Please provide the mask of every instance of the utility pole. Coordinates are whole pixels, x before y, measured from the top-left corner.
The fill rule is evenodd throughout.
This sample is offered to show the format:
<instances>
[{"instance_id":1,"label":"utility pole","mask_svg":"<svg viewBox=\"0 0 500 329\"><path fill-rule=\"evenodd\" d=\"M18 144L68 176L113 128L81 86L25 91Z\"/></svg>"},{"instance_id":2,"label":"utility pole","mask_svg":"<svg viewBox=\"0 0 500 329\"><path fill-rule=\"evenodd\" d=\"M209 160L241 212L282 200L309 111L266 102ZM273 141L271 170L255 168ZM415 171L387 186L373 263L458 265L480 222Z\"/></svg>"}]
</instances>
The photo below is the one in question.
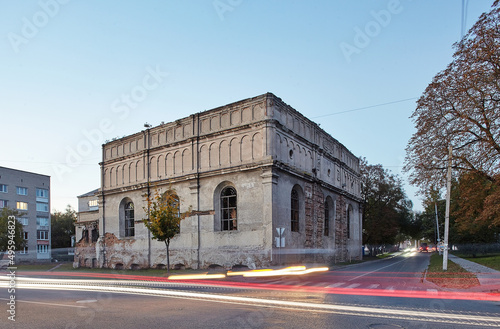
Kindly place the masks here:
<instances>
[{"instance_id":1,"label":"utility pole","mask_svg":"<svg viewBox=\"0 0 500 329\"><path fill-rule=\"evenodd\" d=\"M443 266L443 271L447 271L448 255L448 246L449 224L450 205L451 183L451 176L452 154L452 147L453 146L449 145L448 150L448 157L447 180L447 186L446 203L445 222L444 243Z\"/></svg>"},{"instance_id":2,"label":"utility pole","mask_svg":"<svg viewBox=\"0 0 500 329\"><path fill-rule=\"evenodd\" d=\"M437 247L439 255L441 255L441 250L439 249L440 245L439 245L441 240L440 239L439 228L439 224L437 210L437 202L435 202L435 214L436 218L437 236Z\"/></svg>"}]
</instances>

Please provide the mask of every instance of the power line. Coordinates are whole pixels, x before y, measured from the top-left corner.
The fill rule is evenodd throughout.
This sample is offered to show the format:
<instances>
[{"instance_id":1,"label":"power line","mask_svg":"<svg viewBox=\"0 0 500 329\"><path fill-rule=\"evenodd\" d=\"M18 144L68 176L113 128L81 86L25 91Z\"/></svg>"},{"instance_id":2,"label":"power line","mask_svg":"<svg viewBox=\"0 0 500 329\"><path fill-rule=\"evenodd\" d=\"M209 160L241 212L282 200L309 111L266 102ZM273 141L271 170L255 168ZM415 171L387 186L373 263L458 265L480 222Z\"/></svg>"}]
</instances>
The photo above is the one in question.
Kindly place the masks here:
<instances>
[{"instance_id":1,"label":"power line","mask_svg":"<svg viewBox=\"0 0 500 329\"><path fill-rule=\"evenodd\" d=\"M335 115L352 112L357 111L364 110L377 107L399 103L418 99L417 97L411 97L413 98L404 99L385 103L368 106L354 109L337 112L332 113L314 117L310 118L312 119L321 118L323 117Z\"/></svg>"}]
</instances>

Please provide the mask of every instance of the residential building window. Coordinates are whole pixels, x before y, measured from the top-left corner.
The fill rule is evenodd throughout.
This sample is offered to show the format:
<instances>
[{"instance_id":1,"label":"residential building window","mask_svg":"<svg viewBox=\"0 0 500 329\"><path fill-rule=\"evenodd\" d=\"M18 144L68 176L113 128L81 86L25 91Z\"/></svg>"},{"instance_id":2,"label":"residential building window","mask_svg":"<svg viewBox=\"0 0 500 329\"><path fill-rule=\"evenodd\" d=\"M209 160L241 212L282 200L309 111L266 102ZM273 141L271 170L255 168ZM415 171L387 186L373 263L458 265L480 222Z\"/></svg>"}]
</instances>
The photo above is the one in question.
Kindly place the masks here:
<instances>
[{"instance_id":1,"label":"residential building window","mask_svg":"<svg viewBox=\"0 0 500 329\"><path fill-rule=\"evenodd\" d=\"M36 196L37 198L41 198L48 199L49 195L49 191L50 190L46 189L37 188L36 191Z\"/></svg>"},{"instance_id":2,"label":"residential building window","mask_svg":"<svg viewBox=\"0 0 500 329\"><path fill-rule=\"evenodd\" d=\"M48 253L48 247L50 246L46 245L37 245L37 253Z\"/></svg>"},{"instance_id":3,"label":"residential building window","mask_svg":"<svg viewBox=\"0 0 500 329\"><path fill-rule=\"evenodd\" d=\"M28 218L18 218L19 223L20 223L24 226L28 225Z\"/></svg>"},{"instance_id":4,"label":"residential building window","mask_svg":"<svg viewBox=\"0 0 500 329\"><path fill-rule=\"evenodd\" d=\"M97 210L98 208L98 200L91 200L88 202L89 210Z\"/></svg>"},{"instance_id":5,"label":"residential building window","mask_svg":"<svg viewBox=\"0 0 500 329\"><path fill-rule=\"evenodd\" d=\"M0 184L0 192L7 193L8 193L8 186L4 184Z\"/></svg>"},{"instance_id":6,"label":"residential building window","mask_svg":"<svg viewBox=\"0 0 500 329\"><path fill-rule=\"evenodd\" d=\"M0 208L8 207L8 201L6 200L0 200Z\"/></svg>"},{"instance_id":7,"label":"residential building window","mask_svg":"<svg viewBox=\"0 0 500 329\"><path fill-rule=\"evenodd\" d=\"M17 192L17 195L21 195L25 196L28 195L28 189L25 187L18 187L16 188Z\"/></svg>"},{"instance_id":8,"label":"residential building window","mask_svg":"<svg viewBox=\"0 0 500 329\"><path fill-rule=\"evenodd\" d=\"M28 240L29 235L27 234L30 232L24 232L24 240Z\"/></svg>"},{"instance_id":9,"label":"residential building window","mask_svg":"<svg viewBox=\"0 0 500 329\"><path fill-rule=\"evenodd\" d=\"M237 230L237 195L236 191L234 187L229 186L224 188L221 192L220 203L221 207L220 212L221 210L221 230L225 231L232 230Z\"/></svg>"},{"instance_id":10,"label":"residential building window","mask_svg":"<svg viewBox=\"0 0 500 329\"><path fill-rule=\"evenodd\" d=\"M49 223L48 218L44 217L37 217L37 226L49 226Z\"/></svg>"},{"instance_id":11,"label":"residential building window","mask_svg":"<svg viewBox=\"0 0 500 329\"><path fill-rule=\"evenodd\" d=\"M28 254L28 247L27 246L25 247L21 250L20 249L20 254Z\"/></svg>"},{"instance_id":12,"label":"residential building window","mask_svg":"<svg viewBox=\"0 0 500 329\"><path fill-rule=\"evenodd\" d=\"M128 202L125 207L125 236L129 237L131 236L135 236L135 232L134 213L134 205L132 202Z\"/></svg>"},{"instance_id":13,"label":"residential building window","mask_svg":"<svg viewBox=\"0 0 500 329\"><path fill-rule=\"evenodd\" d=\"M291 231L294 232L299 232L299 197L298 192L296 188L293 188L291 194Z\"/></svg>"},{"instance_id":14,"label":"residential building window","mask_svg":"<svg viewBox=\"0 0 500 329\"><path fill-rule=\"evenodd\" d=\"M327 201L325 201L324 208L324 236L329 236L330 224L330 211L329 206Z\"/></svg>"},{"instance_id":15,"label":"residential building window","mask_svg":"<svg viewBox=\"0 0 500 329\"><path fill-rule=\"evenodd\" d=\"M37 233L37 240L49 240L49 231L43 230L38 230Z\"/></svg>"},{"instance_id":16,"label":"residential building window","mask_svg":"<svg viewBox=\"0 0 500 329\"><path fill-rule=\"evenodd\" d=\"M48 203L43 203L37 202L36 205L36 210L40 212L49 212L49 207Z\"/></svg>"},{"instance_id":17,"label":"residential building window","mask_svg":"<svg viewBox=\"0 0 500 329\"><path fill-rule=\"evenodd\" d=\"M24 202L17 202L17 209L20 210L28 210L28 203Z\"/></svg>"}]
</instances>

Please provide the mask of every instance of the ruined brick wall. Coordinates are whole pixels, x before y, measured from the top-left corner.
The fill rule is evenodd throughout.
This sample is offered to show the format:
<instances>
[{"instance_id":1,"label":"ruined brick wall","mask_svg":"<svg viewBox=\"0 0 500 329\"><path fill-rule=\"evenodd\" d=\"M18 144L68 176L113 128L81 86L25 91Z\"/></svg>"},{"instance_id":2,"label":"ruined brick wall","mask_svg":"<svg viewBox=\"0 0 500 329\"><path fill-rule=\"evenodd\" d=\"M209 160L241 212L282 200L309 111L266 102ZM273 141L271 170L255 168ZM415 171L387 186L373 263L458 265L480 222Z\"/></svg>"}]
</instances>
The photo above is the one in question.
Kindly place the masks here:
<instances>
[{"instance_id":1,"label":"ruined brick wall","mask_svg":"<svg viewBox=\"0 0 500 329\"><path fill-rule=\"evenodd\" d=\"M348 260L348 254L347 245L348 241L347 230L346 202L345 197L340 195L337 200L336 212L335 229L335 247L336 251L335 254L335 262L343 262Z\"/></svg>"},{"instance_id":2,"label":"ruined brick wall","mask_svg":"<svg viewBox=\"0 0 500 329\"><path fill-rule=\"evenodd\" d=\"M305 248L322 248L323 246L324 211L324 197L318 183L305 183Z\"/></svg>"},{"instance_id":3,"label":"ruined brick wall","mask_svg":"<svg viewBox=\"0 0 500 329\"><path fill-rule=\"evenodd\" d=\"M134 239L120 239L111 233L106 233L104 237L104 241L106 248L106 257L104 261L103 267L118 269L131 269L148 268L148 255L147 257L148 248L143 246L136 246L145 241Z\"/></svg>"}]
</instances>

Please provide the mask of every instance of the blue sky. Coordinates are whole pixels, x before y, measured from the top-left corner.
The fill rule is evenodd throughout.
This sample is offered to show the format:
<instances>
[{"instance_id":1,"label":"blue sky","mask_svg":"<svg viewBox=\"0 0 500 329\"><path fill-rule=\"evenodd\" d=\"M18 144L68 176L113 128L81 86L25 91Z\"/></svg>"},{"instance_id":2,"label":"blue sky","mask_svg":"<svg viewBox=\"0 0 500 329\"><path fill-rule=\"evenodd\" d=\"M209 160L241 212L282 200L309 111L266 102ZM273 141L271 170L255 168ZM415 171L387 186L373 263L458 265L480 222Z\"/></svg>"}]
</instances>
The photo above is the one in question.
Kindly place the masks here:
<instances>
[{"instance_id":1,"label":"blue sky","mask_svg":"<svg viewBox=\"0 0 500 329\"><path fill-rule=\"evenodd\" d=\"M358 156L366 157L370 164L379 164L406 179L401 171L407 142L415 130L409 118L415 107L415 102L435 75L452 60L452 44L460 39L462 27L462 4L467 3L465 29L470 28L482 12L488 11L494 0L419 0L301 1L287 0L99 1L64 0L10 1L2 0L0 15L0 105L2 116L2 141L0 165L50 175L52 183L52 209L64 210L68 203L76 208L78 196L100 186L101 145L104 141L141 131L145 122L156 125L270 91L314 121ZM421 210L420 199L415 196L416 189L406 184L407 195L414 201L414 209Z\"/></svg>"}]
</instances>

